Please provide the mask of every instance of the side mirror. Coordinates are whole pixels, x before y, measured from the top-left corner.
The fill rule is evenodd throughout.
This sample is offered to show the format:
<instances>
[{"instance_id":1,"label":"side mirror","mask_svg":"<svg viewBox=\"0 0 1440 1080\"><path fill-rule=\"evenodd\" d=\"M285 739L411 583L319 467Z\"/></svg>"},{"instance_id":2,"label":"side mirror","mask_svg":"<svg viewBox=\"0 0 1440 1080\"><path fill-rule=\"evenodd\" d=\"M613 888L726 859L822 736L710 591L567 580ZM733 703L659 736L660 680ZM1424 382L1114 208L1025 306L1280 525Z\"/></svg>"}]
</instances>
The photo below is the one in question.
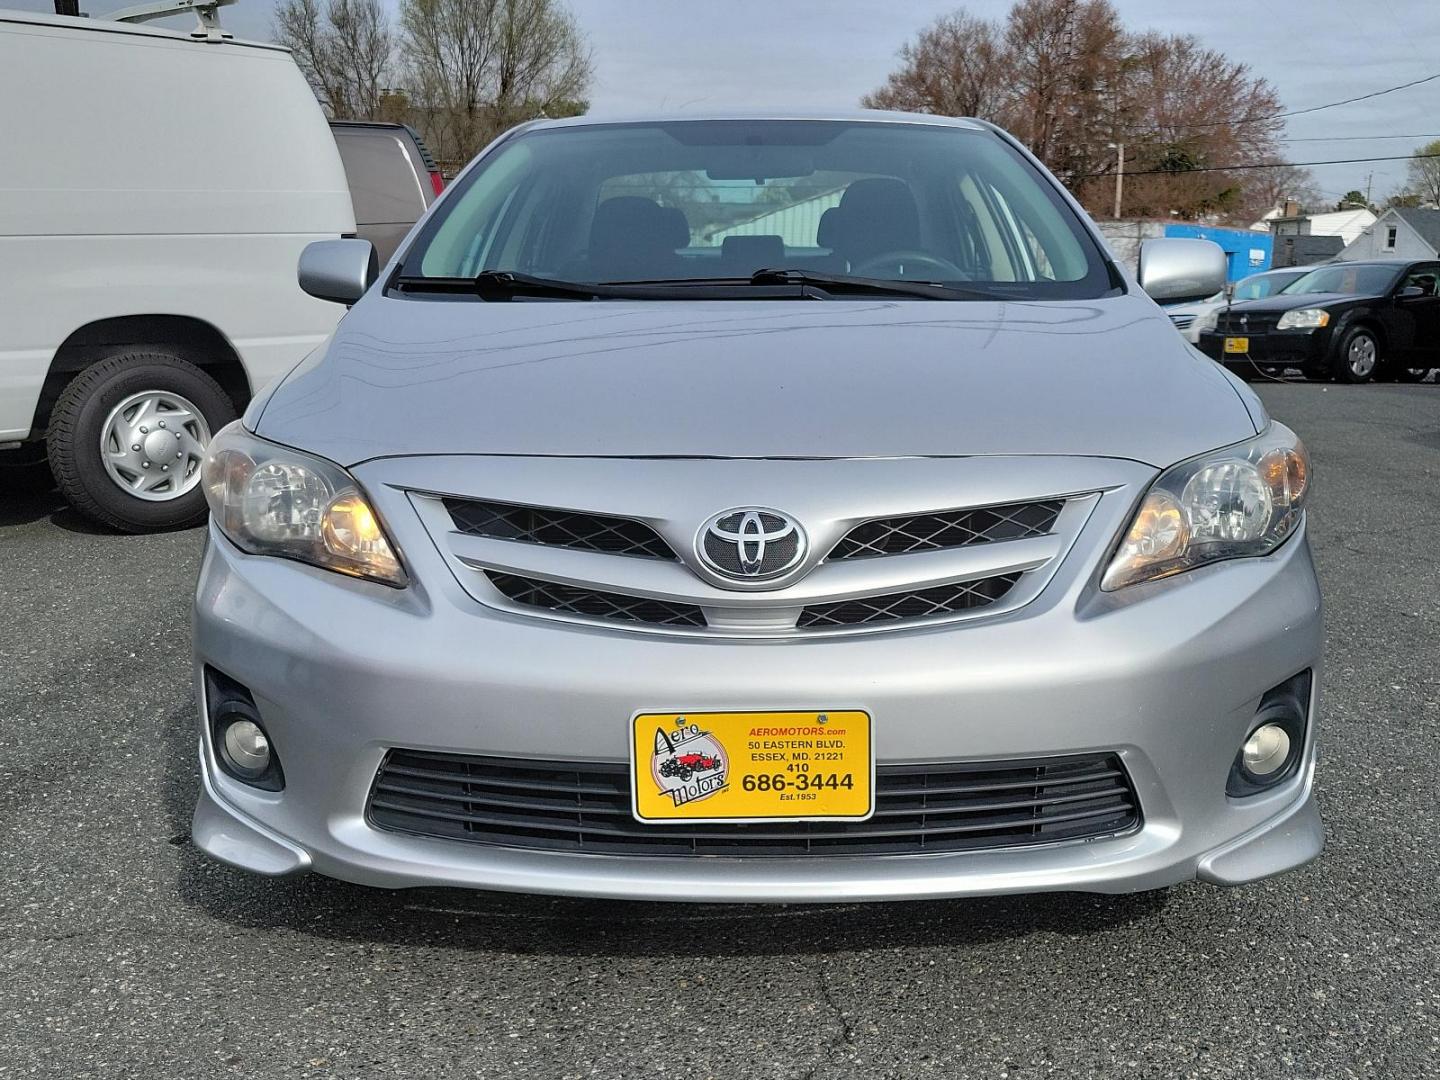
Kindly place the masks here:
<instances>
[{"instance_id":1,"label":"side mirror","mask_svg":"<svg viewBox=\"0 0 1440 1080\"><path fill-rule=\"evenodd\" d=\"M1226 287L1227 263L1225 252L1218 245L1208 240L1173 238L1145 240L1140 247L1138 280L1142 289L1157 301L1170 303L1200 300L1222 291Z\"/></svg>"},{"instance_id":2,"label":"side mirror","mask_svg":"<svg viewBox=\"0 0 1440 1080\"><path fill-rule=\"evenodd\" d=\"M378 276L379 269L377 255L370 241L358 239L335 239L312 242L302 252L298 266L298 282L304 292L319 299L349 305L357 302Z\"/></svg>"},{"instance_id":3,"label":"side mirror","mask_svg":"<svg viewBox=\"0 0 1440 1080\"><path fill-rule=\"evenodd\" d=\"M1422 297L1427 295L1426 291L1421 287L1417 285L1403 287L1397 294L1397 298L1404 299Z\"/></svg>"}]
</instances>

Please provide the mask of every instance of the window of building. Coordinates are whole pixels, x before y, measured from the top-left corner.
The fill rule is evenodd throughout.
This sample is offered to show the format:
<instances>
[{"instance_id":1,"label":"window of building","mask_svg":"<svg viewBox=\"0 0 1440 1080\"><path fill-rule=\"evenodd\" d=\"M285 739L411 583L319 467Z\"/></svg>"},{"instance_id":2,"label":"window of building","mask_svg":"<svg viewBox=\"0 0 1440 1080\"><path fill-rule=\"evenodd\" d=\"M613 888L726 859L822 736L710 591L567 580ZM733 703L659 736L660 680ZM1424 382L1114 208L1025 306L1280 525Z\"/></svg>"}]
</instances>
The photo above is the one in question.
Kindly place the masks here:
<instances>
[{"instance_id":1,"label":"window of building","mask_svg":"<svg viewBox=\"0 0 1440 1080\"><path fill-rule=\"evenodd\" d=\"M1386 241L1385 246L1387 250L1392 250L1396 247L1398 228L1393 226L1387 228Z\"/></svg>"}]
</instances>

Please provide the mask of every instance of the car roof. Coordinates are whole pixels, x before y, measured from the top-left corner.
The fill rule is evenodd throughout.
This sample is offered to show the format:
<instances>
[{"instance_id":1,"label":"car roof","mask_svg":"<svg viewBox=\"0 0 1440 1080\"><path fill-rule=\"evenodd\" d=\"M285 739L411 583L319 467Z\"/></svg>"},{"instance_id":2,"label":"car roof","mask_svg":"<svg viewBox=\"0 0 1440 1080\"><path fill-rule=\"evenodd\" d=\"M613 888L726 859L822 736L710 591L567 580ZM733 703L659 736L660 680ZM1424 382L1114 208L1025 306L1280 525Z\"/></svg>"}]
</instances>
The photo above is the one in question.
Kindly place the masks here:
<instances>
[{"instance_id":1,"label":"car roof","mask_svg":"<svg viewBox=\"0 0 1440 1080\"><path fill-rule=\"evenodd\" d=\"M824 121L898 123L988 132L991 126L977 119L902 112L843 108L827 110L811 110L735 108L642 113L590 113L574 117L538 120L525 125L526 130L537 130L621 124L645 124L696 121L750 120L789 121Z\"/></svg>"},{"instance_id":2,"label":"car roof","mask_svg":"<svg viewBox=\"0 0 1440 1080\"><path fill-rule=\"evenodd\" d=\"M76 17L0 8L0 25L11 23L59 27L83 31L147 37L209 45L221 44L289 53L288 48L272 43L227 37L217 41L195 36L188 32L167 29L147 24L135 24L118 22L102 17Z\"/></svg>"}]
</instances>

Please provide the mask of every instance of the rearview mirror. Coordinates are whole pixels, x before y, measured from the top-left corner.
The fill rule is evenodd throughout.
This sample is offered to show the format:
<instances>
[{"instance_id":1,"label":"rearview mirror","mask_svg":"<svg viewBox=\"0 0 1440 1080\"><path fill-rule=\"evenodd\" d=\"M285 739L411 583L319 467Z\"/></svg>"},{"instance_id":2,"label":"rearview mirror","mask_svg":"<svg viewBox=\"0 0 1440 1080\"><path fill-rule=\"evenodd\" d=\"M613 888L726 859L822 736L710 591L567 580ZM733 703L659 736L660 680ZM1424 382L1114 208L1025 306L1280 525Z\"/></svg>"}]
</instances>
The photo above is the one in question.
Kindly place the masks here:
<instances>
[{"instance_id":1,"label":"rearview mirror","mask_svg":"<svg viewBox=\"0 0 1440 1080\"><path fill-rule=\"evenodd\" d=\"M1140 249L1138 278L1141 288L1156 301L1167 302L1196 301L1213 295L1225 288L1227 275L1227 262L1225 251L1209 240L1173 238L1160 238L1143 242Z\"/></svg>"},{"instance_id":2,"label":"rearview mirror","mask_svg":"<svg viewBox=\"0 0 1440 1080\"><path fill-rule=\"evenodd\" d=\"M377 254L369 241L354 238L317 241L310 244L302 251L298 267L298 282L304 292L319 299L348 305L355 304L379 275Z\"/></svg>"}]
</instances>

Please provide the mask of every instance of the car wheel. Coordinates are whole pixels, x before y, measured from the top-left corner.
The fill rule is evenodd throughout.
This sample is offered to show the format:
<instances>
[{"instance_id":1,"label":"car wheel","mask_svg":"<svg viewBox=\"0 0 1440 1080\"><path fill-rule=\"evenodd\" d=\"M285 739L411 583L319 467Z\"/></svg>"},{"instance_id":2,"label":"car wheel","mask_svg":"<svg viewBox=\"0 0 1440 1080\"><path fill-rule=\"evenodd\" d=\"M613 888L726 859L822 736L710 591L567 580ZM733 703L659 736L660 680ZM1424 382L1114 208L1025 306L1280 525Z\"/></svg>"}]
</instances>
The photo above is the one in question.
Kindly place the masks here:
<instances>
[{"instance_id":1,"label":"car wheel","mask_svg":"<svg viewBox=\"0 0 1440 1080\"><path fill-rule=\"evenodd\" d=\"M85 369L68 384L53 409L47 433L48 460L60 490L75 509L99 523L127 532L149 532L195 525L205 520L206 504L199 480L205 452L212 433L235 418L234 404L218 384L196 366L175 355L147 350L115 353Z\"/></svg>"},{"instance_id":2,"label":"car wheel","mask_svg":"<svg viewBox=\"0 0 1440 1080\"><path fill-rule=\"evenodd\" d=\"M1363 383L1372 380L1381 360L1378 340L1372 332L1362 327L1358 327L1349 331L1342 340L1333 361L1333 373L1338 381L1349 383Z\"/></svg>"},{"instance_id":3,"label":"car wheel","mask_svg":"<svg viewBox=\"0 0 1440 1080\"><path fill-rule=\"evenodd\" d=\"M11 493L42 493L55 488L55 482L48 463L44 444L39 442L25 444L15 449L0 451L0 495Z\"/></svg>"}]
</instances>

